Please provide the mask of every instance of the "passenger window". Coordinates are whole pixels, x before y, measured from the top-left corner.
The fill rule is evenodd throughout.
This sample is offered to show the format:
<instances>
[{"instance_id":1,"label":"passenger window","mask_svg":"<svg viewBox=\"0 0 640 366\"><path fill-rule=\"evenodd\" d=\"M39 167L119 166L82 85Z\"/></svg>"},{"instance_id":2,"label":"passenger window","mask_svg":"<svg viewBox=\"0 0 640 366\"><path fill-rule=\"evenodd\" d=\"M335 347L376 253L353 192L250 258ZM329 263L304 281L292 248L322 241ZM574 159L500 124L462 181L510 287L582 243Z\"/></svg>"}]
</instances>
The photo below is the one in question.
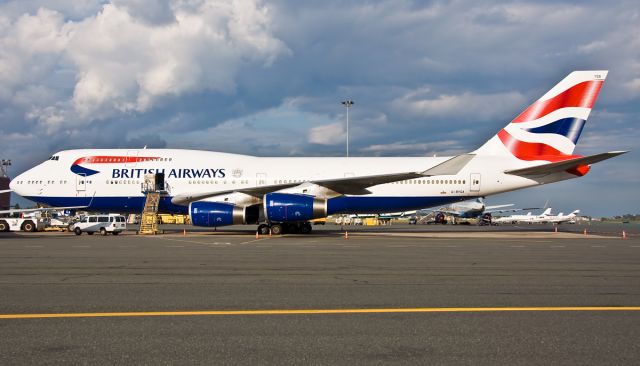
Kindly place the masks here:
<instances>
[{"instance_id":1,"label":"passenger window","mask_svg":"<svg viewBox=\"0 0 640 366\"><path fill-rule=\"evenodd\" d=\"M97 222L97 217L93 216L91 217L89 217L89 221L90 223L94 223Z\"/></svg>"},{"instance_id":2,"label":"passenger window","mask_svg":"<svg viewBox=\"0 0 640 366\"><path fill-rule=\"evenodd\" d=\"M98 222L109 222L109 218L104 216L100 216L99 218L98 216Z\"/></svg>"}]
</instances>

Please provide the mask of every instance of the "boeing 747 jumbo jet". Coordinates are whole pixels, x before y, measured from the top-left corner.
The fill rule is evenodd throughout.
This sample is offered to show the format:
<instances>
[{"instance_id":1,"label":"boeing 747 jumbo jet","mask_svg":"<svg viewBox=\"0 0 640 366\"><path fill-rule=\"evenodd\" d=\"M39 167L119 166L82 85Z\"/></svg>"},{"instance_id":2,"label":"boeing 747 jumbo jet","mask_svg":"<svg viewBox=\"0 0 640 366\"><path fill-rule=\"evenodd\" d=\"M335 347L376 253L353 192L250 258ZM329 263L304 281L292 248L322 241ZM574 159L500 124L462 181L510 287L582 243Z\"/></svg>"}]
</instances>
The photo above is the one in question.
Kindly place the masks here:
<instances>
[{"instance_id":1,"label":"boeing 747 jumbo jet","mask_svg":"<svg viewBox=\"0 0 640 366\"><path fill-rule=\"evenodd\" d=\"M286 230L308 233L312 229L309 220L339 213L370 213L399 212L444 205L451 203L583 176L589 171L591 164L625 153L617 151L588 156L573 155L574 148L605 79L608 71L575 71L570 74L478 149L470 153L451 157L314 157L258 157L215 152L171 149L133 149L127 150L99 149L69 150L56 153L47 160L15 178L10 185L11 190L28 199L53 207L84 207L91 211L141 212L146 196L141 192L141 184L147 174L163 173L165 178L164 192L159 204L160 212L189 213L193 225L211 227L239 224L259 224L259 232L279 234Z\"/></svg>"}]
</instances>

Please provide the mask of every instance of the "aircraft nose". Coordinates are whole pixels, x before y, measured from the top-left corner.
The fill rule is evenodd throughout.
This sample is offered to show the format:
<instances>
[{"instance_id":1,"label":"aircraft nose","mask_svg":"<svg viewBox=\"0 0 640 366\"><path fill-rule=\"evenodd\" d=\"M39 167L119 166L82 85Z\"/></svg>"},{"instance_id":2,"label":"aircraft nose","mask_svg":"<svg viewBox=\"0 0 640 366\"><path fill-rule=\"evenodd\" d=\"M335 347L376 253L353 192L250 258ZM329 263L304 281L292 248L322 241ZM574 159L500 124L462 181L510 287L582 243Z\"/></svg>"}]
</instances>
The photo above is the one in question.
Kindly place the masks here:
<instances>
[{"instance_id":1,"label":"aircraft nose","mask_svg":"<svg viewBox=\"0 0 640 366\"><path fill-rule=\"evenodd\" d=\"M19 175L10 181L9 186L9 187L12 191L17 193L20 194L19 189L20 185L17 183L22 179L23 175L21 175L23 174Z\"/></svg>"}]
</instances>

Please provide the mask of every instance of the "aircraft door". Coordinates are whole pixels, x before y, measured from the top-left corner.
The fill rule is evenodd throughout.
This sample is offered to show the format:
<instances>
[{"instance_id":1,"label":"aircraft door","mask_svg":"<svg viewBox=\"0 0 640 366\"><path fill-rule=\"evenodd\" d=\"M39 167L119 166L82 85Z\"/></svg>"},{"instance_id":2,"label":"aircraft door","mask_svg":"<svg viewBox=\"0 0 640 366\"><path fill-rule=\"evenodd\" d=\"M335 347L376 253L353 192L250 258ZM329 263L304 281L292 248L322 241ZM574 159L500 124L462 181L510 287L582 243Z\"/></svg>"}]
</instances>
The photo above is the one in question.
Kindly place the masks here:
<instances>
[{"instance_id":1,"label":"aircraft door","mask_svg":"<svg viewBox=\"0 0 640 366\"><path fill-rule=\"evenodd\" d=\"M471 173L470 176L470 191L473 192L479 192L480 190L481 177L480 173Z\"/></svg>"},{"instance_id":2,"label":"aircraft door","mask_svg":"<svg viewBox=\"0 0 640 366\"><path fill-rule=\"evenodd\" d=\"M256 176L256 187L261 186L263 186L267 184L267 177L266 173L257 173Z\"/></svg>"},{"instance_id":3,"label":"aircraft door","mask_svg":"<svg viewBox=\"0 0 640 366\"><path fill-rule=\"evenodd\" d=\"M82 173L76 175L76 190L77 196L85 196L86 194L86 175Z\"/></svg>"},{"instance_id":4,"label":"aircraft door","mask_svg":"<svg viewBox=\"0 0 640 366\"><path fill-rule=\"evenodd\" d=\"M138 150L129 150L127 153L127 159L125 165L125 167L135 167L137 162L137 159L139 152Z\"/></svg>"}]
</instances>

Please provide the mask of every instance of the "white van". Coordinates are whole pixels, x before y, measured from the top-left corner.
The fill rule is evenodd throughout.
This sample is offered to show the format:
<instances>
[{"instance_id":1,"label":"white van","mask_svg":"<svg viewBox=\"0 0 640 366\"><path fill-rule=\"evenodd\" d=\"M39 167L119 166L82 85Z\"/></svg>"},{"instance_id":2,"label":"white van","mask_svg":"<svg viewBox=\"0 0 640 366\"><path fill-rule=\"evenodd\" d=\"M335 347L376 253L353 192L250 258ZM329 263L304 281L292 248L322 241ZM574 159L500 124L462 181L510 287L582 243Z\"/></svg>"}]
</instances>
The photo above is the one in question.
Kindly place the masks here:
<instances>
[{"instance_id":1,"label":"white van","mask_svg":"<svg viewBox=\"0 0 640 366\"><path fill-rule=\"evenodd\" d=\"M93 233L98 232L103 236L109 233L116 235L125 230L126 230L126 219L124 216L117 214L102 214L100 215L92 215L86 216L80 221L75 223L72 229L76 235L81 235L83 231L89 235L93 235Z\"/></svg>"}]
</instances>

